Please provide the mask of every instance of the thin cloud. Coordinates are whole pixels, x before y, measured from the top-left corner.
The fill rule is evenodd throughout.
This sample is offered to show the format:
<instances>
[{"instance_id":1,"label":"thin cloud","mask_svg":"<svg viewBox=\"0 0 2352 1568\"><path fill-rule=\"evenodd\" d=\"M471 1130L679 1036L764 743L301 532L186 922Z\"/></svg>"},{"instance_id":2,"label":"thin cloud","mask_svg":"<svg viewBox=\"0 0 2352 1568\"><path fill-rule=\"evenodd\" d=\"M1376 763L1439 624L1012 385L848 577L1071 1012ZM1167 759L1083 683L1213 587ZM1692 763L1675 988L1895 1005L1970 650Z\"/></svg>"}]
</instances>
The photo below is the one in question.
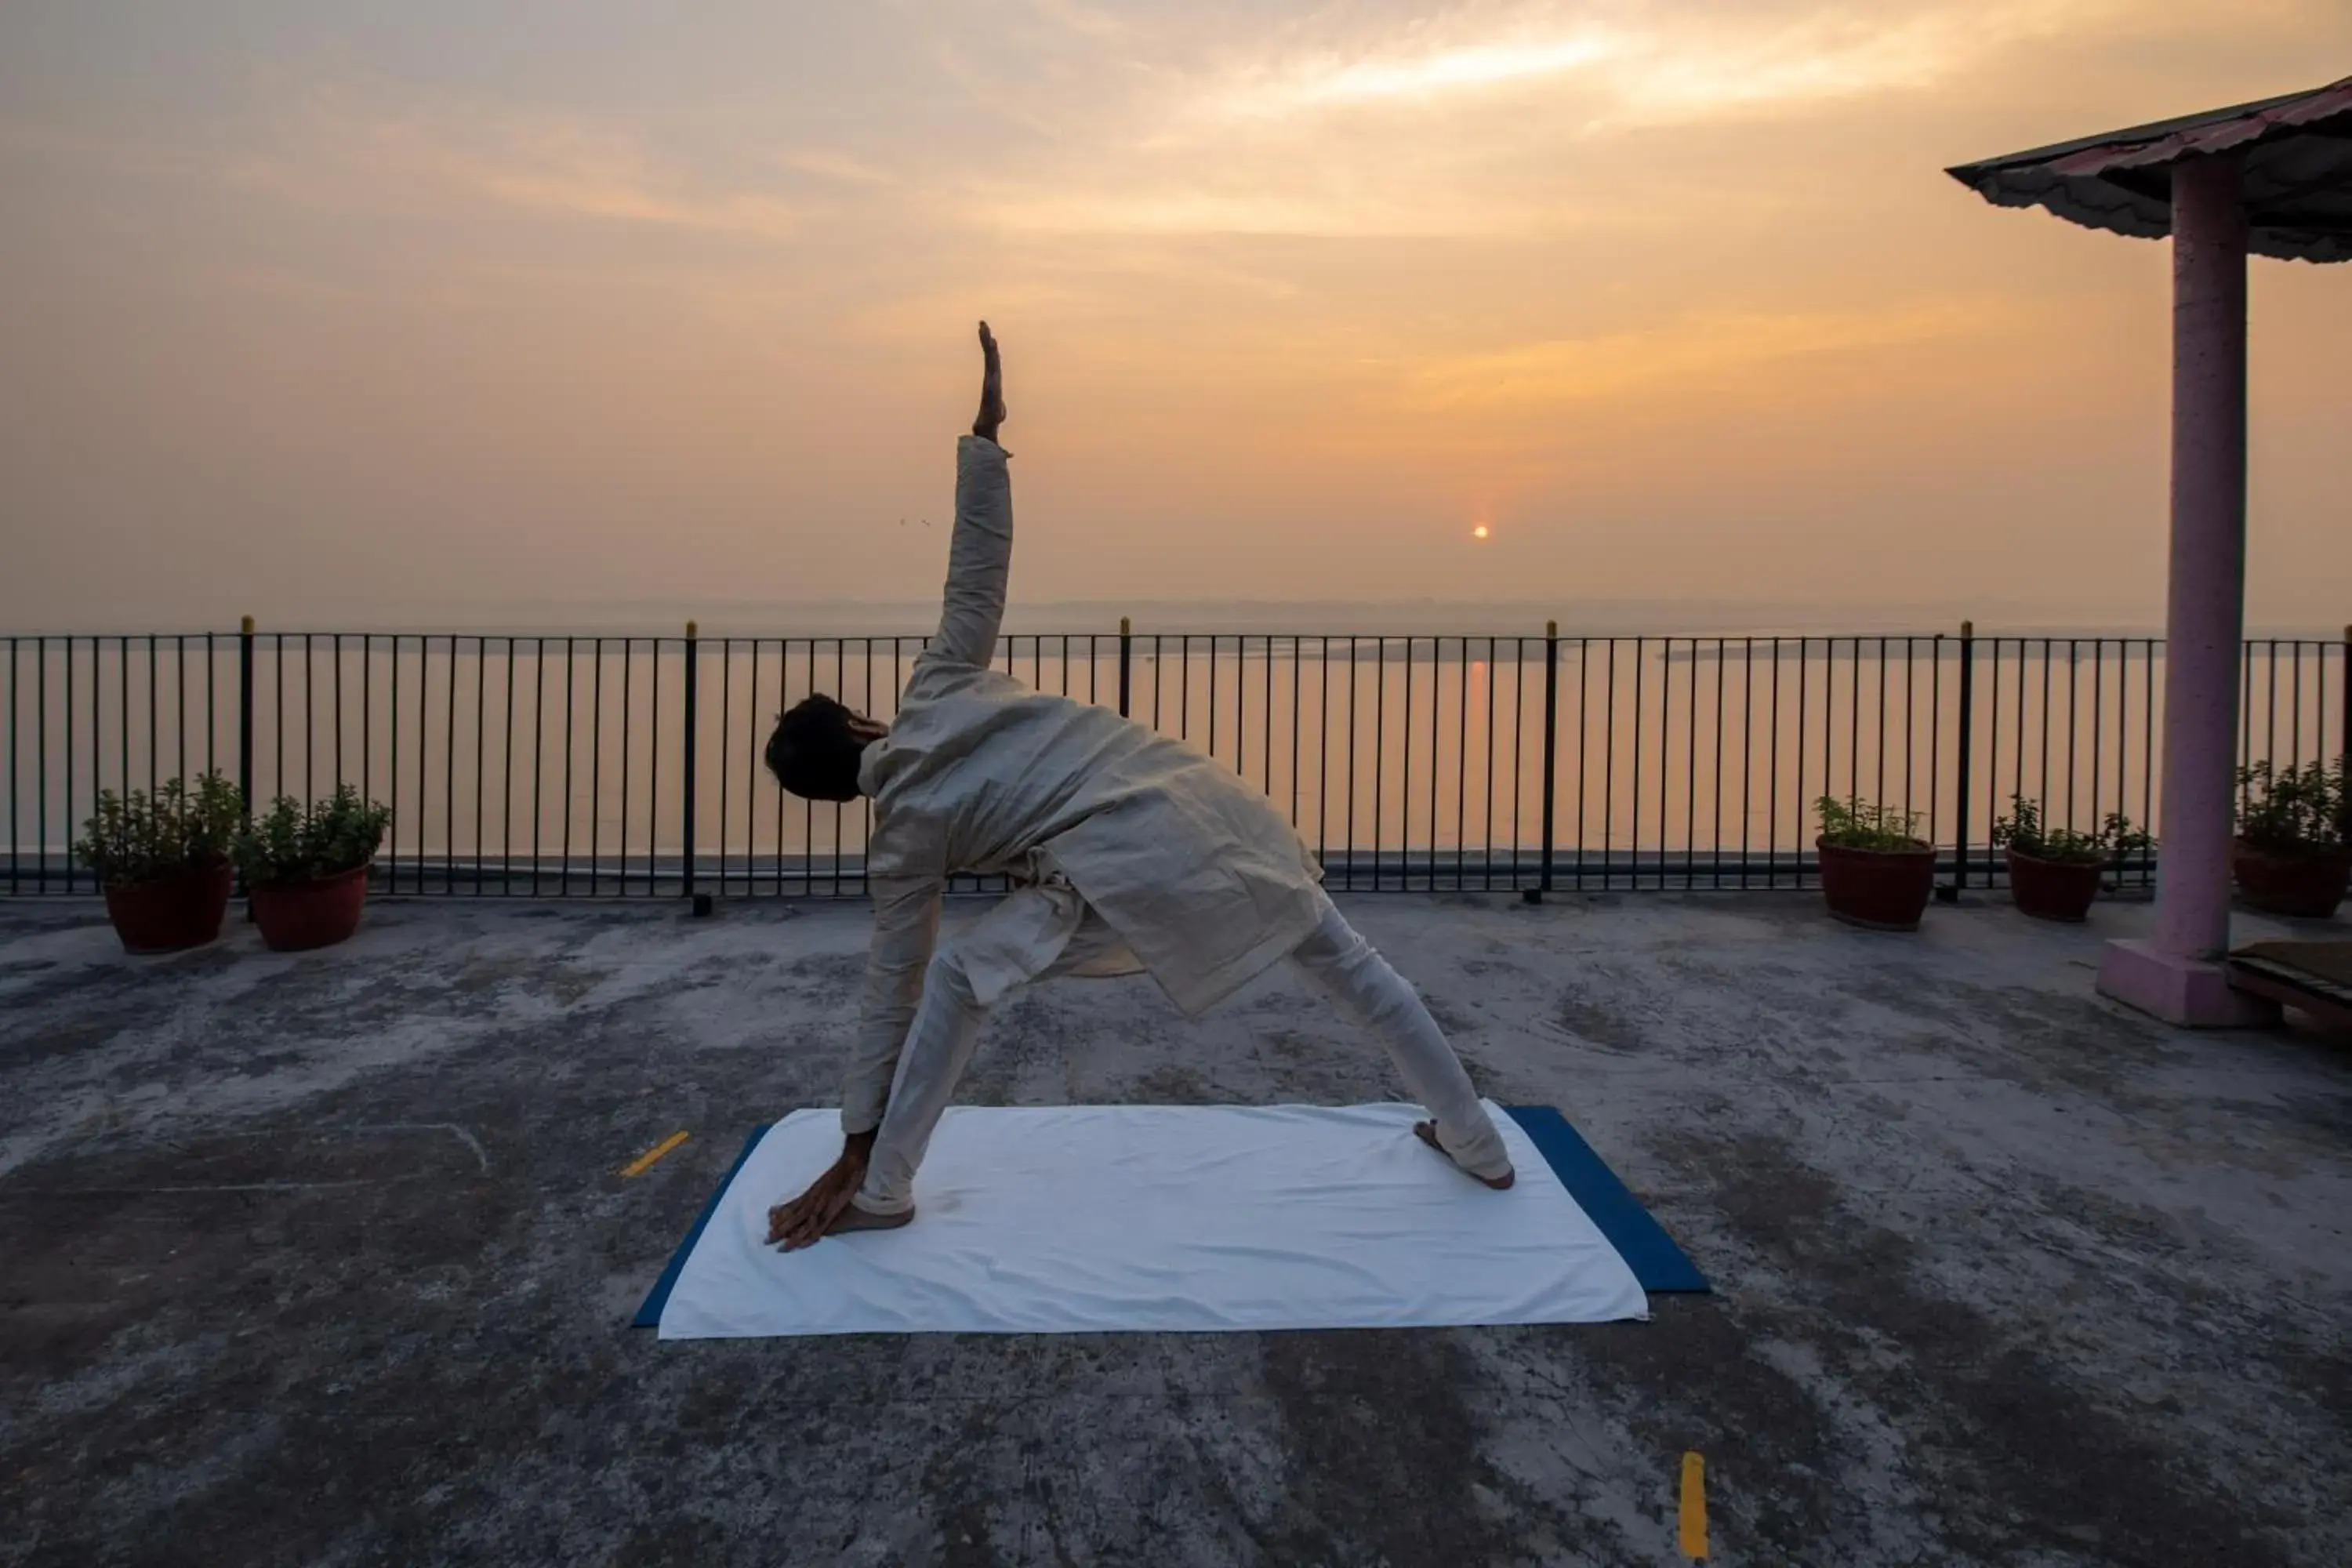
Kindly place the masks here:
<instances>
[{"instance_id":1,"label":"thin cloud","mask_svg":"<svg viewBox=\"0 0 2352 1568\"><path fill-rule=\"evenodd\" d=\"M1998 300L1952 300L1843 312L1696 312L1656 329L1543 342L1425 362L1401 377L1399 398L1409 406L1425 412L1478 414L1541 408L1668 389L1683 392L1722 385L1799 358L1906 347L1935 340L1978 336L2013 320L2017 307Z\"/></svg>"},{"instance_id":2,"label":"thin cloud","mask_svg":"<svg viewBox=\"0 0 2352 1568\"><path fill-rule=\"evenodd\" d=\"M795 237L810 215L808 208L762 190L716 188L651 157L633 140L559 117L388 116L314 105L273 152L239 162L229 172L236 183L339 207L436 203L455 194L524 212L772 241Z\"/></svg>"},{"instance_id":3,"label":"thin cloud","mask_svg":"<svg viewBox=\"0 0 2352 1568\"><path fill-rule=\"evenodd\" d=\"M2093 11L2113 9L2108 0L2026 5L1939 5L1910 16L1827 12L1743 25L1717 12L1677 17L1646 11L1639 20L1564 23L1557 7L1528 8L1498 19L1458 12L1379 37L1233 66L1200 91L1192 111L1208 121L1265 120L1355 110L1475 104L1483 100L1569 88L1594 127L1717 118L1771 105L1795 106L1927 85L2024 38L2070 29Z\"/></svg>"}]
</instances>

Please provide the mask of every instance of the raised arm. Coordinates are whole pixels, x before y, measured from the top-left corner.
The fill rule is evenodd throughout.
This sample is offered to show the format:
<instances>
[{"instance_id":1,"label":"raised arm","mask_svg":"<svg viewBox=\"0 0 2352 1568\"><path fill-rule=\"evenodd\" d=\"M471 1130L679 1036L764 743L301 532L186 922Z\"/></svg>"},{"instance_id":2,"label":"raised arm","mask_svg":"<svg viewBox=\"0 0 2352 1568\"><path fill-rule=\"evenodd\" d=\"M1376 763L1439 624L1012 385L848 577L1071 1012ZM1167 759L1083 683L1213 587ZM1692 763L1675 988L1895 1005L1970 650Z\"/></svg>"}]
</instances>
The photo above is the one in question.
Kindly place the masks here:
<instances>
[{"instance_id":1,"label":"raised arm","mask_svg":"<svg viewBox=\"0 0 2352 1568\"><path fill-rule=\"evenodd\" d=\"M984 321L978 328L984 364L980 407L971 435L959 442L956 512L941 623L927 657L985 668L991 663L1004 608L1011 558L1013 521L1006 455L995 438L1007 412L1003 400L1001 358L996 342Z\"/></svg>"}]
</instances>

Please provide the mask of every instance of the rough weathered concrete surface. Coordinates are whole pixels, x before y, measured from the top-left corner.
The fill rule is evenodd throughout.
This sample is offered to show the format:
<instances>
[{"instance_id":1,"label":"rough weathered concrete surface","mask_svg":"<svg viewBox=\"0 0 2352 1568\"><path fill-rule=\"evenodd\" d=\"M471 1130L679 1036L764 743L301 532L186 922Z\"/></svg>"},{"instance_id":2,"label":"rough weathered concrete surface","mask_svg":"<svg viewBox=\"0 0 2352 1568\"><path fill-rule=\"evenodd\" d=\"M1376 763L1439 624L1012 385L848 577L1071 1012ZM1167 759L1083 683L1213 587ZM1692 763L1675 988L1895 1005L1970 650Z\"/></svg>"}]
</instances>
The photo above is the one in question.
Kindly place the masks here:
<instances>
[{"instance_id":1,"label":"rough weathered concrete surface","mask_svg":"<svg viewBox=\"0 0 2352 1568\"><path fill-rule=\"evenodd\" d=\"M2106 906L2087 931L2032 926L2003 908L1937 910L1918 938L1876 937L1828 925L1809 896L1570 901L1356 900L1350 912L1425 991L1490 1095L1560 1105L1719 1283L1712 1299L1661 1299L1648 1325L1417 1332L661 1342L625 1322L752 1121L831 1097L863 942L861 909L735 905L699 923L669 910L390 903L343 949L273 956L241 924L216 948L159 962L123 958L93 905L0 910L0 1563L1673 1563L1680 1456L1705 1453L1717 1564L2331 1564L2351 1562L2352 1053L2305 1034L2184 1036L2125 1015L2091 994L2098 936L2139 929L2145 910ZM1185 1023L1142 981L1032 992L1001 1013L964 1096L985 1102L1360 1100L1397 1096L1387 1063L1277 976L1202 1023ZM615 1168L680 1127L694 1138L638 1180Z\"/></svg>"}]
</instances>

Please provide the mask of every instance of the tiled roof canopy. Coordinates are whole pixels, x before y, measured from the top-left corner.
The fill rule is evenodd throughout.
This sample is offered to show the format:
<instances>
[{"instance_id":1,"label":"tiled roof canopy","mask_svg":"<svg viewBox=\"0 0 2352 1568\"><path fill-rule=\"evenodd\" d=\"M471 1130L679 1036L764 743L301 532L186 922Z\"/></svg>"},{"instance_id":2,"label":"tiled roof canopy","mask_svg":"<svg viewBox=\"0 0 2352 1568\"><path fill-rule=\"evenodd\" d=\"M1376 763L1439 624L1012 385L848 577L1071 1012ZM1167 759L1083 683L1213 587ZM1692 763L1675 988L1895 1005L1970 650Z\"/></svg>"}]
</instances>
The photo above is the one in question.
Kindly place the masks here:
<instances>
[{"instance_id":1,"label":"tiled roof canopy","mask_svg":"<svg viewBox=\"0 0 2352 1568\"><path fill-rule=\"evenodd\" d=\"M2241 157L2252 254L2319 262L2352 260L2352 76L2326 87L1953 167L1948 173L1998 205L2039 205L2074 223L2140 237L2163 237L2170 233L2170 167L2189 158L2221 153Z\"/></svg>"}]
</instances>

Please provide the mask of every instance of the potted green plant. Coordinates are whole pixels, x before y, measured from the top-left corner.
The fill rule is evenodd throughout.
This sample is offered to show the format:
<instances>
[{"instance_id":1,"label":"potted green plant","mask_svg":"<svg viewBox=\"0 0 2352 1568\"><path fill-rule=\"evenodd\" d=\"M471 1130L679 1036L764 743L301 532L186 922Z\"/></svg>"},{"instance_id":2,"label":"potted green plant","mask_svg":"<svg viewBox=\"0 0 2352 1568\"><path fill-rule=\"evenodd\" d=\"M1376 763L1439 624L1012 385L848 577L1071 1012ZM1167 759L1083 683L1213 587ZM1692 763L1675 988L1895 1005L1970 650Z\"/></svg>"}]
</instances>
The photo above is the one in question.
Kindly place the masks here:
<instances>
[{"instance_id":1,"label":"potted green plant","mask_svg":"<svg viewBox=\"0 0 2352 1568\"><path fill-rule=\"evenodd\" d=\"M291 797L281 797L237 839L236 860L247 886L253 915L267 945L276 951L301 951L341 942L356 931L364 903L368 876L391 814L384 806L362 797L354 786L341 784L329 799L306 805Z\"/></svg>"},{"instance_id":2,"label":"potted green plant","mask_svg":"<svg viewBox=\"0 0 2352 1568\"><path fill-rule=\"evenodd\" d=\"M2317 762L2275 770L2267 759L2239 770L2240 802L2231 867L2242 899L2252 908L2288 916L2325 919L2334 914L2352 879L2352 801L2347 801L2346 758L2329 765Z\"/></svg>"},{"instance_id":3,"label":"potted green plant","mask_svg":"<svg viewBox=\"0 0 2352 1568\"><path fill-rule=\"evenodd\" d=\"M2005 849L2013 901L2021 911L2032 918L2068 922L2084 921L2108 868L2123 855L2153 847L2153 838L2121 813L2110 813L2096 830L2086 832L2044 826L2040 804L2019 795L2012 797L2012 814L1994 822L1992 844Z\"/></svg>"},{"instance_id":4,"label":"potted green plant","mask_svg":"<svg viewBox=\"0 0 2352 1568\"><path fill-rule=\"evenodd\" d=\"M1854 795L1843 800L1826 795L1816 802L1822 826L1817 844L1823 896L1833 918L1873 930L1916 931L1933 890L1935 853L1916 834L1921 814L1866 802Z\"/></svg>"},{"instance_id":5,"label":"potted green plant","mask_svg":"<svg viewBox=\"0 0 2352 1568\"><path fill-rule=\"evenodd\" d=\"M231 889L230 853L243 812L238 791L215 771L197 776L193 792L182 777L163 783L152 791L101 792L73 851L93 871L103 889L110 921L127 951L137 954L173 952L208 942L217 938Z\"/></svg>"}]
</instances>

